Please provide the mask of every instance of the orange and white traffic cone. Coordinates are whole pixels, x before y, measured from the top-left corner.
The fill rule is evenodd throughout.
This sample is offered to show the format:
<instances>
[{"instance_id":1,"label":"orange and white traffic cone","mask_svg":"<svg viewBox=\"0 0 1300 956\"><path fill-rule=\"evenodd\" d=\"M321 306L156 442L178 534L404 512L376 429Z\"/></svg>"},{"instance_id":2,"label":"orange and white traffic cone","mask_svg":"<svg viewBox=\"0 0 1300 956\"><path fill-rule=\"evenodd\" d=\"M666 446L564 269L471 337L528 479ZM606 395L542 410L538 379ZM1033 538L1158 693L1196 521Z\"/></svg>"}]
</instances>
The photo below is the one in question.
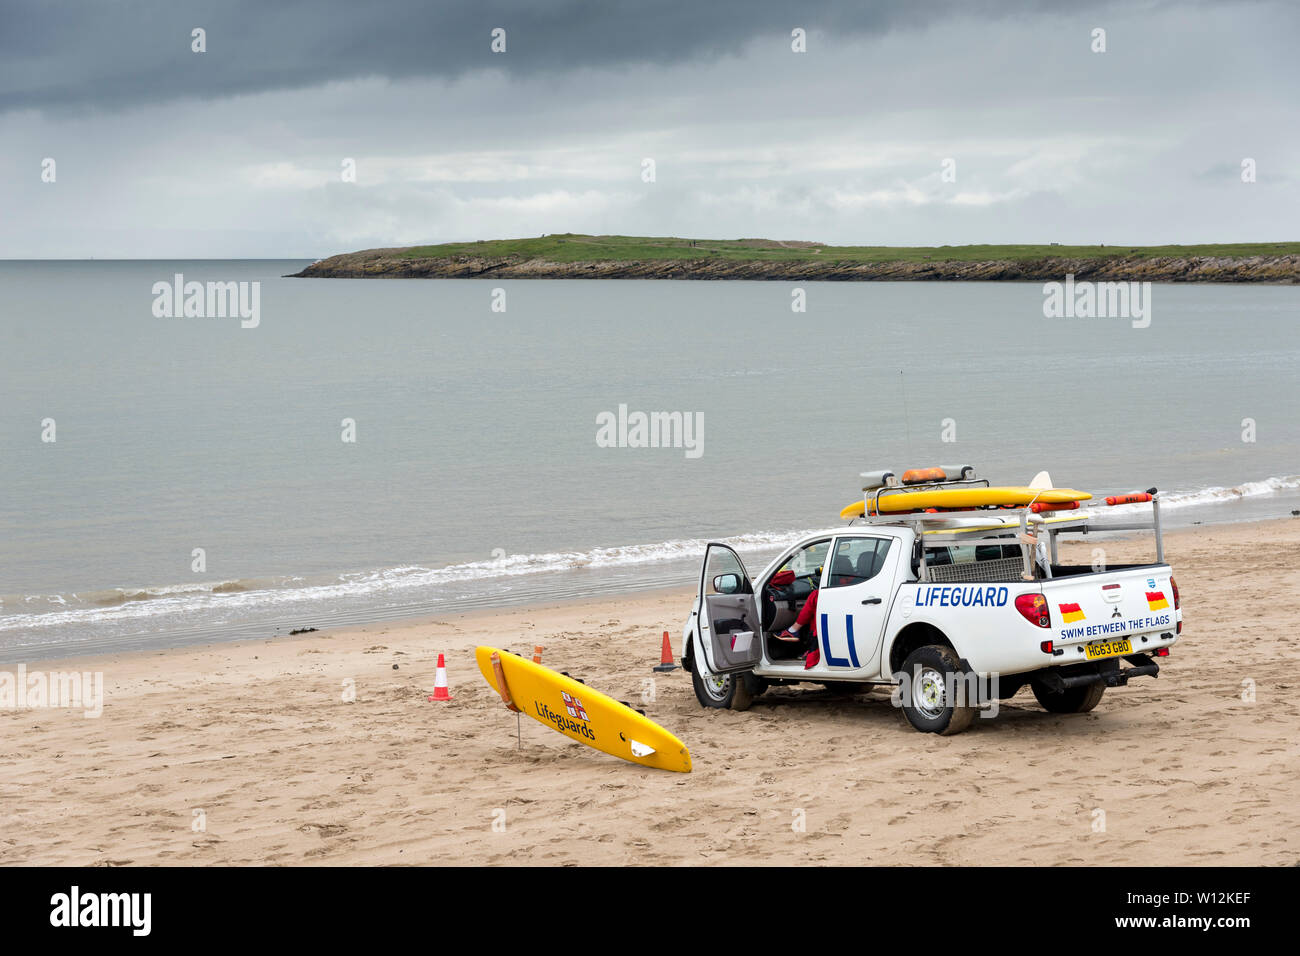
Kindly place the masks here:
<instances>
[{"instance_id":1,"label":"orange and white traffic cone","mask_svg":"<svg viewBox=\"0 0 1300 956\"><path fill-rule=\"evenodd\" d=\"M544 650L544 646L540 645L535 645L532 661L536 664L541 664L542 654Z\"/></svg>"},{"instance_id":2,"label":"orange and white traffic cone","mask_svg":"<svg viewBox=\"0 0 1300 956\"><path fill-rule=\"evenodd\" d=\"M662 640L661 663L652 669L657 672L667 672L676 669L678 665L674 663L671 645L668 631L664 631Z\"/></svg>"},{"instance_id":3,"label":"orange and white traffic cone","mask_svg":"<svg viewBox=\"0 0 1300 956\"><path fill-rule=\"evenodd\" d=\"M448 691L448 687L444 653L439 653L436 670L434 693L428 697L428 701L451 701L452 698Z\"/></svg>"}]
</instances>

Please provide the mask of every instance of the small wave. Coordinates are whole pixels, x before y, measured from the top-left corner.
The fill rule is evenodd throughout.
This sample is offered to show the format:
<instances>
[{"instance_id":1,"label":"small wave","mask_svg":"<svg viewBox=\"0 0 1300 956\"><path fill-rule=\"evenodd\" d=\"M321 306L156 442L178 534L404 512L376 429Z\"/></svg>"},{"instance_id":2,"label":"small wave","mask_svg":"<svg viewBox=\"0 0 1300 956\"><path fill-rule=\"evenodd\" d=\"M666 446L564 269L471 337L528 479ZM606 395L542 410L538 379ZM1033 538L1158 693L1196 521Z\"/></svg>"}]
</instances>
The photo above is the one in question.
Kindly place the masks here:
<instances>
[{"instance_id":1,"label":"small wave","mask_svg":"<svg viewBox=\"0 0 1300 956\"><path fill-rule=\"evenodd\" d=\"M21 602L21 610L5 601L0 607L17 612L0 616L0 631L137 619L218 608L225 610L251 609L279 604L292 605L404 594L441 585L569 571L608 569L700 557L709 540L721 540L743 553L779 547L812 532L794 530L753 533L717 539L680 539L650 544L514 555L435 568L415 565L341 574L334 581L304 585L287 576L271 582L225 582L217 584L173 586L130 591L123 589L72 595L74 602L57 603L47 596L45 608L33 612L29 602Z\"/></svg>"},{"instance_id":2,"label":"small wave","mask_svg":"<svg viewBox=\"0 0 1300 956\"><path fill-rule=\"evenodd\" d=\"M1230 502L1245 498L1276 493L1282 491L1300 489L1300 475L1277 476L1258 481L1252 481L1229 487L1216 486L1191 491L1160 494L1160 504L1163 509L1206 505ZM1124 508L1135 508L1144 506L1117 506Z\"/></svg>"},{"instance_id":3,"label":"small wave","mask_svg":"<svg viewBox=\"0 0 1300 956\"><path fill-rule=\"evenodd\" d=\"M40 613L43 608L48 610L81 607L111 608L133 603L172 600L179 597L239 593L273 585L289 579L269 579L263 582L243 581L230 581L161 586L146 588L114 588L56 594L7 595L0 598L0 608L15 608L20 606L30 613Z\"/></svg>"},{"instance_id":4,"label":"small wave","mask_svg":"<svg viewBox=\"0 0 1300 956\"><path fill-rule=\"evenodd\" d=\"M94 599L91 603L101 606L114 606L133 601L140 601L149 600L158 596L148 591L116 591Z\"/></svg>"}]
</instances>

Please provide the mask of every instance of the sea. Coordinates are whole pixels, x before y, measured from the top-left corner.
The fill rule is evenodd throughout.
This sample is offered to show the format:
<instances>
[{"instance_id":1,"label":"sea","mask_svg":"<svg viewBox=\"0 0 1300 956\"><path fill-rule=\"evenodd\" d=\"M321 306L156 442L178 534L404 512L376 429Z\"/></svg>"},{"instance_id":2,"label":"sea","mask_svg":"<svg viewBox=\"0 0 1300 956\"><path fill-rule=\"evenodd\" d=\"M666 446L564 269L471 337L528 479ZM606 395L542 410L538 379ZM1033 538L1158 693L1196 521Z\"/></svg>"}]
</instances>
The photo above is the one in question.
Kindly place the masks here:
<instances>
[{"instance_id":1,"label":"sea","mask_svg":"<svg viewBox=\"0 0 1300 956\"><path fill-rule=\"evenodd\" d=\"M755 566L807 531L837 526L839 509L860 496L861 471L962 464L999 484L1024 484L1045 468L1057 485L1108 494L1159 487L1167 527L1293 516L1300 508L1300 287L1158 283L1150 289L1147 317L1047 318L1042 283L291 279L308 261L130 261L0 261L0 663L287 635L291 631L613 595L695 583L706 542L723 539Z\"/></svg>"}]
</instances>

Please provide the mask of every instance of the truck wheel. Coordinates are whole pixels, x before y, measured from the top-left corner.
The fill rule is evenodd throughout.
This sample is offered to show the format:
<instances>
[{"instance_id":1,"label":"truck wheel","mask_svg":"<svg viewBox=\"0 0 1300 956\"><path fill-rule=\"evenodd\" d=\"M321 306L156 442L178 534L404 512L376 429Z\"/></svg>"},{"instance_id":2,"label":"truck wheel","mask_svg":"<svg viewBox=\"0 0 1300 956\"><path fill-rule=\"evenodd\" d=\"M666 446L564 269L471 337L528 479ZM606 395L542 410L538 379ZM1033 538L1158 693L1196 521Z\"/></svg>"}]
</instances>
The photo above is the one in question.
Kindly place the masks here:
<instances>
[{"instance_id":1,"label":"truck wheel","mask_svg":"<svg viewBox=\"0 0 1300 956\"><path fill-rule=\"evenodd\" d=\"M972 706L955 706L950 698L954 691L965 692L962 668L956 654L949 648L937 645L927 645L914 650L905 660L902 668L907 684L902 695L902 709L909 723L918 731L948 735L959 733L969 727L978 709Z\"/></svg>"},{"instance_id":2,"label":"truck wheel","mask_svg":"<svg viewBox=\"0 0 1300 956\"><path fill-rule=\"evenodd\" d=\"M699 667L692 669L692 683L698 702L705 708L725 709L731 707L737 681L730 675L712 675L705 677L699 673Z\"/></svg>"},{"instance_id":3,"label":"truck wheel","mask_svg":"<svg viewBox=\"0 0 1300 956\"><path fill-rule=\"evenodd\" d=\"M739 711L747 710L752 705L753 699L761 695L768 687L767 681L748 673L717 676L703 677L693 668L692 673L693 686L699 703L706 708L731 709Z\"/></svg>"},{"instance_id":4,"label":"truck wheel","mask_svg":"<svg viewBox=\"0 0 1300 956\"><path fill-rule=\"evenodd\" d=\"M1037 681L1032 681L1032 688L1034 695L1042 707L1051 713L1086 713L1095 708L1100 701L1106 688L1104 683L1098 682L1057 692L1050 690Z\"/></svg>"}]
</instances>

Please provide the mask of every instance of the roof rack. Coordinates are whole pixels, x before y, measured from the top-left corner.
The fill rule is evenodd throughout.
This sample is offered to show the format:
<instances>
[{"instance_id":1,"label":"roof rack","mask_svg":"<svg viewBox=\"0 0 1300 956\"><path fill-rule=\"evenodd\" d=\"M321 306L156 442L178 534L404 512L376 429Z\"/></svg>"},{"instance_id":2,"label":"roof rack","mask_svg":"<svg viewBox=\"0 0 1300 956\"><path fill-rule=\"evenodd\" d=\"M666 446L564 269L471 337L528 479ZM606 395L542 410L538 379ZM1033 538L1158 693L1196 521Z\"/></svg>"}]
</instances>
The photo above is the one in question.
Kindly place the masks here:
<instances>
[{"instance_id":1,"label":"roof rack","mask_svg":"<svg viewBox=\"0 0 1300 956\"><path fill-rule=\"evenodd\" d=\"M1134 530L1155 532L1157 563L1165 563L1158 490L1153 487L1142 493L1114 496L1099 500L1099 505L1110 506L1125 504L1151 503L1151 521L1095 522L1091 513L1054 516L1032 512L1030 505L956 511L903 513L866 515L853 518L849 524L911 526L920 545L919 578L926 581L925 547L952 544L975 545L1007 545L1006 537L989 537L988 532L1001 528L1005 534L1017 529L1024 567L1022 578L1027 581L1051 577L1051 566L1058 563L1058 535L1062 533L1090 534ZM1045 571L1033 560L1041 531L1047 531L1050 557L1048 567ZM941 524L968 519L982 519L991 523L983 526L925 528L929 524Z\"/></svg>"}]
</instances>

